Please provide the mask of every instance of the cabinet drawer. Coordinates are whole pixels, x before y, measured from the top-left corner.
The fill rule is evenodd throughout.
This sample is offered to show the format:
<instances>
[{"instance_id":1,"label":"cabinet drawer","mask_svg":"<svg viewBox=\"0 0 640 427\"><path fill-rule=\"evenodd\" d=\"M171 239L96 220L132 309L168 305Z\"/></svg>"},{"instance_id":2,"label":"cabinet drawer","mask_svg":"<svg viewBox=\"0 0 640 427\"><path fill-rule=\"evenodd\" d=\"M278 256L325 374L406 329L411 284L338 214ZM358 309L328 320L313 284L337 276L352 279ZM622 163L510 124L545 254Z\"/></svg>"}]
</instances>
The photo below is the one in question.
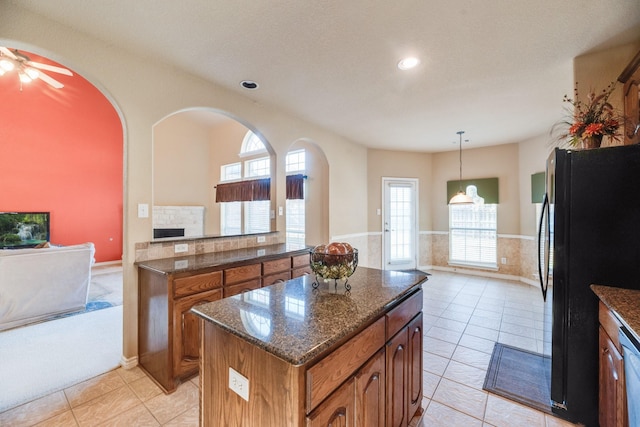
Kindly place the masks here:
<instances>
[{"instance_id":1,"label":"cabinet drawer","mask_svg":"<svg viewBox=\"0 0 640 427\"><path fill-rule=\"evenodd\" d=\"M271 275L271 274L283 272L291 269L291 260L290 256L285 258L276 260L268 261L262 263L263 267L263 273L262 271L263 276Z\"/></svg>"},{"instance_id":2,"label":"cabinet drawer","mask_svg":"<svg viewBox=\"0 0 640 427\"><path fill-rule=\"evenodd\" d=\"M296 268L292 270L292 278L300 277L306 275L312 274L311 266L307 265L308 266Z\"/></svg>"},{"instance_id":3,"label":"cabinet drawer","mask_svg":"<svg viewBox=\"0 0 640 427\"><path fill-rule=\"evenodd\" d=\"M422 310L423 304L423 292L421 288L419 291L415 293L386 314L386 339L388 340L392 337L401 329L416 315Z\"/></svg>"},{"instance_id":4,"label":"cabinet drawer","mask_svg":"<svg viewBox=\"0 0 640 427\"><path fill-rule=\"evenodd\" d=\"M221 271L211 272L212 273L201 274L175 279L173 281L173 294L176 298L214 289L222 286L222 275Z\"/></svg>"},{"instance_id":5,"label":"cabinet drawer","mask_svg":"<svg viewBox=\"0 0 640 427\"><path fill-rule=\"evenodd\" d=\"M310 257L309 253L304 255L300 255L292 257L292 264L293 268L301 267L305 266L309 266L310 262Z\"/></svg>"},{"instance_id":6,"label":"cabinet drawer","mask_svg":"<svg viewBox=\"0 0 640 427\"><path fill-rule=\"evenodd\" d=\"M384 335L385 319L381 318L348 341L309 369L306 374L306 388L307 392L306 413L310 412L343 382L352 375L373 355L385 344Z\"/></svg>"},{"instance_id":7,"label":"cabinet drawer","mask_svg":"<svg viewBox=\"0 0 640 427\"><path fill-rule=\"evenodd\" d=\"M224 286L233 284L247 281L261 277L261 272L262 268L261 264L250 264L252 265L247 265L228 269L224 270Z\"/></svg>"},{"instance_id":8,"label":"cabinet drawer","mask_svg":"<svg viewBox=\"0 0 640 427\"><path fill-rule=\"evenodd\" d=\"M289 271L285 271L287 272L284 272L263 277L262 282L262 286L264 287L272 285L276 283L280 283L288 280L291 278L291 274Z\"/></svg>"},{"instance_id":9,"label":"cabinet drawer","mask_svg":"<svg viewBox=\"0 0 640 427\"><path fill-rule=\"evenodd\" d=\"M223 296L225 298L242 293L248 291L260 288L261 280L259 279L255 279L253 280L241 283L232 286L226 287L225 285Z\"/></svg>"},{"instance_id":10,"label":"cabinet drawer","mask_svg":"<svg viewBox=\"0 0 640 427\"><path fill-rule=\"evenodd\" d=\"M606 305L600 301L599 304L599 322L619 352L623 352L622 351L619 341L619 328L622 326L620 322Z\"/></svg>"}]
</instances>

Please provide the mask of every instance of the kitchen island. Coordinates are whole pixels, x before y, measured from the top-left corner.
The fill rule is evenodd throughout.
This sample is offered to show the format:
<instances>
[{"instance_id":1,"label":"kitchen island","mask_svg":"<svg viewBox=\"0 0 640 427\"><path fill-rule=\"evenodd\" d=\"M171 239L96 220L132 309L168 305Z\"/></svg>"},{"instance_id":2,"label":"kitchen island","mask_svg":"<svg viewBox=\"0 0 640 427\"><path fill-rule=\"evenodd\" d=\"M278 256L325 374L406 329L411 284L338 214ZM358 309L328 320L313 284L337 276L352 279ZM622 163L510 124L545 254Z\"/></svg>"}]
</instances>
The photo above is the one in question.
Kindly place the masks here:
<instances>
[{"instance_id":1,"label":"kitchen island","mask_svg":"<svg viewBox=\"0 0 640 427\"><path fill-rule=\"evenodd\" d=\"M315 276L306 276L209 303L197 305L191 311L201 317L200 380L200 417L202 426L325 426L329 425L390 426L418 426L422 416L422 286L428 276L420 271L400 272L360 268L349 279L350 291L346 290L342 282L321 282L316 290L313 286Z\"/></svg>"}]
</instances>

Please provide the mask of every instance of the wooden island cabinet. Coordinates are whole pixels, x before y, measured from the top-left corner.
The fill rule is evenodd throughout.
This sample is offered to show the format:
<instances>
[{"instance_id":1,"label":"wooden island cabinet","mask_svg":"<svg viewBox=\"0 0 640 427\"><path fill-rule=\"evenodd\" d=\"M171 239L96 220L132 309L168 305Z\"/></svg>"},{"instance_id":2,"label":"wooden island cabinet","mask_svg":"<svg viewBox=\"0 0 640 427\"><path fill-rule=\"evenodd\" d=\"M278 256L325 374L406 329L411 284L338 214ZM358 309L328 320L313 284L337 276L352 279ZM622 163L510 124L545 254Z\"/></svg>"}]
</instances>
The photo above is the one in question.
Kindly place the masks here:
<instances>
[{"instance_id":1,"label":"wooden island cabinet","mask_svg":"<svg viewBox=\"0 0 640 427\"><path fill-rule=\"evenodd\" d=\"M372 426L408 427L419 425L423 416L422 399L422 313L423 297L422 284L428 276L420 271L398 272L359 268L349 279L350 291L339 282L321 283L313 287L314 276L305 276L222 300L195 306L191 311L201 318L200 381L200 419L203 426L285 427Z\"/></svg>"},{"instance_id":2,"label":"wooden island cabinet","mask_svg":"<svg viewBox=\"0 0 640 427\"><path fill-rule=\"evenodd\" d=\"M180 383L198 373L200 346L200 327L198 319L190 310L197 304L214 301L289 279L294 275L302 275L311 273L309 265L309 252L307 248L295 249L282 245L271 246L141 262L137 263L139 292L138 331L139 365L166 393L173 392Z\"/></svg>"},{"instance_id":3,"label":"wooden island cabinet","mask_svg":"<svg viewBox=\"0 0 640 427\"><path fill-rule=\"evenodd\" d=\"M624 351L620 338L620 329L624 327L629 333L633 334L636 340L640 342L640 290L619 288L611 286L591 285L591 288L600 300L599 305L599 418L600 427L630 427L628 405L629 399L637 399L637 396L627 396L625 380L625 368Z\"/></svg>"}]
</instances>

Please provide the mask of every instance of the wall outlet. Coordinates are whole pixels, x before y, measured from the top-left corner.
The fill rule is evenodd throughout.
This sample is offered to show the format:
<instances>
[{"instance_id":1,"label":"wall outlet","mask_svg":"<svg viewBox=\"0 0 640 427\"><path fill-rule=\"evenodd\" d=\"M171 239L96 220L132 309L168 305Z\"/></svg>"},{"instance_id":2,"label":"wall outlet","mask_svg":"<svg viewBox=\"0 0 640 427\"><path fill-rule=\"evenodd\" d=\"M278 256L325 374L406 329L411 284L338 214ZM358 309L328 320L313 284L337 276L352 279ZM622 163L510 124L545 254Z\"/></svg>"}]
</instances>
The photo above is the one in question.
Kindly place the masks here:
<instances>
[{"instance_id":1,"label":"wall outlet","mask_svg":"<svg viewBox=\"0 0 640 427\"><path fill-rule=\"evenodd\" d=\"M257 243L264 243L266 241L266 237L264 236L258 236L257 239Z\"/></svg>"},{"instance_id":2,"label":"wall outlet","mask_svg":"<svg viewBox=\"0 0 640 427\"><path fill-rule=\"evenodd\" d=\"M234 368L229 367L229 388L241 397L248 402L249 400L249 380L233 369Z\"/></svg>"},{"instance_id":3,"label":"wall outlet","mask_svg":"<svg viewBox=\"0 0 640 427\"><path fill-rule=\"evenodd\" d=\"M257 256L264 256L266 254L266 250L264 249L258 249L257 252Z\"/></svg>"},{"instance_id":4,"label":"wall outlet","mask_svg":"<svg viewBox=\"0 0 640 427\"><path fill-rule=\"evenodd\" d=\"M181 253L188 252L188 244L176 244L174 247L174 252L177 253Z\"/></svg>"},{"instance_id":5,"label":"wall outlet","mask_svg":"<svg viewBox=\"0 0 640 427\"><path fill-rule=\"evenodd\" d=\"M507 264L507 258L503 257L501 259L501 263L503 264Z\"/></svg>"}]
</instances>

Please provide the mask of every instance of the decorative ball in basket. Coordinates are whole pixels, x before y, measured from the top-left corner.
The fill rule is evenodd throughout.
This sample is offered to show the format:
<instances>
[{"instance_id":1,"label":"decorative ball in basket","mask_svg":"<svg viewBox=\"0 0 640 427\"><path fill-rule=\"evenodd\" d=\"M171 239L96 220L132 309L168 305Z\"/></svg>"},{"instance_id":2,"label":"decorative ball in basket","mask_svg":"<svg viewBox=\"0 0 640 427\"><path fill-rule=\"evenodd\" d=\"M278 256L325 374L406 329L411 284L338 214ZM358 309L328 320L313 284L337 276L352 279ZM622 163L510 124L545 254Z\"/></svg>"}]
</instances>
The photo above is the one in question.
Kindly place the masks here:
<instances>
[{"instance_id":1,"label":"decorative ball in basket","mask_svg":"<svg viewBox=\"0 0 640 427\"><path fill-rule=\"evenodd\" d=\"M334 280L337 287L337 280L345 280L345 289L350 290L351 286L347 283L347 279L355 272L358 262L358 250L354 248L348 243L334 242L325 245L319 245L313 248L310 254L310 265L312 270L316 276L316 282L313 283L313 287L317 288L319 284L317 278L319 275L326 283L330 280Z\"/></svg>"}]
</instances>

